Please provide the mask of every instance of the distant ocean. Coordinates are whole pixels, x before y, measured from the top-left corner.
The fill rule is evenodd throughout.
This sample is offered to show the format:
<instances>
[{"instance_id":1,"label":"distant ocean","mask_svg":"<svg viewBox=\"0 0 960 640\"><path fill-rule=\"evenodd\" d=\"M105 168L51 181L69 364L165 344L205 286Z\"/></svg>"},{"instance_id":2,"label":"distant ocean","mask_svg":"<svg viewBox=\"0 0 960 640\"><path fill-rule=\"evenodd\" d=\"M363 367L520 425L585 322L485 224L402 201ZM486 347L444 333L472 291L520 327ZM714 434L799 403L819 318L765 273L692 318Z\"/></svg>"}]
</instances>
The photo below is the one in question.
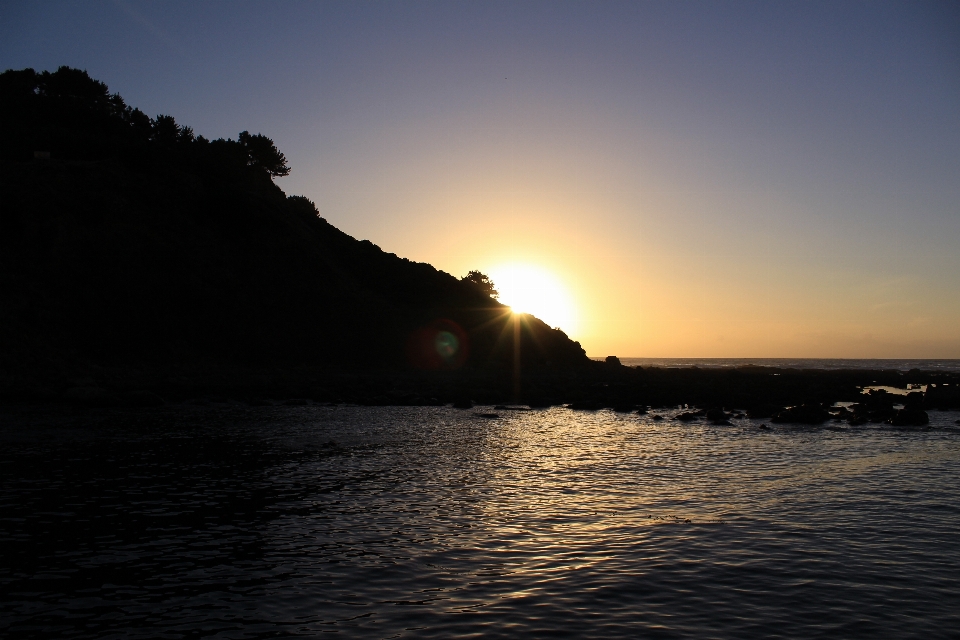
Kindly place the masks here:
<instances>
[{"instance_id":1,"label":"distant ocean","mask_svg":"<svg viewBox=\"0 0 960 640\"><path fill-rule=\"evenodd\" d=\"M960 371L960 359L870 359L794 358L640 358L620 357L621 364L629 366L725 368L748 366L759 366L804 369L890 369L907 371L913 369L949 371ZM605 357L591 357L595 360L602 361Z\"/></svg>"}]
</instances>

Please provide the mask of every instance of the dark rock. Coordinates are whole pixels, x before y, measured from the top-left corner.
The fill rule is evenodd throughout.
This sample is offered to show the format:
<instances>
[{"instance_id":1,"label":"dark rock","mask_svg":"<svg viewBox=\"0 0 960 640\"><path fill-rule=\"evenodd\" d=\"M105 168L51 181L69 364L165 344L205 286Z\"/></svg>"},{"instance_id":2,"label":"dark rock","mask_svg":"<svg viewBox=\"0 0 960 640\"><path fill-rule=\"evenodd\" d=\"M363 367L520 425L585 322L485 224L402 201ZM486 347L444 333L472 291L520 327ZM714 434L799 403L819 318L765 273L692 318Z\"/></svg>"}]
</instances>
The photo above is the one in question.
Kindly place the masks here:
<instances>
[{"instance_id":1,"label":"dark rock","mask_svg":"<svg viewBox=\"0 0 960 640\"><path fill-rule=\"evenodd\" d=\"M821 424L830 418L830 414L819 405L805 404L800 406L790 407L778 413L771 418L771 422L778 423L811 424Z\"/></svg>"},{"instance_id":2,"label":"dark rock","mask_svg":"<svg viewBox=\"0 0 960 640\"><path fill-rule=\"evenodd\" d=\"M617 356L612 355L605 358L605 364L613 366L623 366L621 362Z\"/></svg>"},{"instance_id":3,"label":"dark rock","mask_svg":"<svg viewBox=\"0 0 960 640\"><path fill-rule=\"evenodd\" d=\"M728 420L732 415L725 412L721 409L717 408L713 408L706 411L705 416L708 420L715 424L730 424Z\"/></svg>"},{"instance_id":4,"label":"dark rock","mask_svg":"<svg viewBox=\"0 0 960 640\"><path fill-rule=\"evenodd\" d=\"M541 398L535 398L530 400L528 404L531 409L536 409L549 408L553 406L558 403L551 399Z\"/></svg>"},{"instance_id":5,"label":"dark rock","mask_svg":"<svg viewBox=\"0 0 960 640\"><path fill-rule=\"evenodd\" d=\"M691 422L695 420L703 415L703 411L697 411L695 412L684 412L677 415L676 419L682 422Z\"/></svg>"},{"instance_id":6,"label":"dark rock","mask_svg":"<svg viewBox=\"0 0 960 640\"><path fill-rule=\"evenodd\" d=\"M56 402L61 396L48 387L30 387L21 391L17 395L19 400L34 403L41 403L43 404Z\"/></svg>"},{"instance_id":7,"label":"dark rock","mask_svg":"<svg viewBox=\"0 0 960 640\"><path fill-rule=\"evenodd\" d=\"M64 400L75 405L93 407L105 407L118 405L120 400L100 387L88 386L70 388L63 395Z\"/></svg>"},{"instance_id":8,"label":"dark rock","mask_svg":"<svg viewBox=\"0 0 960 640\"><path fill-rule=\"evenodd\" d=\"M850 418L853 414L850 410L842 406L833 408L829 411L836 419L842 420Z\"/></svg>"},{"instance_id":9,"label":"dark rock","mask_svg":"<svg viewBox=\"0 0 960 640\"><path fill-rule=\"evenodd\" d=\"M167 402L159 395L150 391L142 390L130 392L124 396L124 403L131 406L144 407L162 406Z\"/></svg>"},{"instance_id":10,"label":"dark rock","mask_svg":"<svg viewBox=\"0 0 960 640\"><path fill-rule=\"evenodd\" d=\"M765 424L761 424L758 428L762 430L769 430L769 427Z\"/></svg>"},{"instance_id":11,"label":"dark rock","mask_svg":"<svg viewBox=\"0 0 960 640\"><path fill-rule=\"evenodd\" d=\"M785 407L769 404L761 404L749 408L747 411L747 417L751 419L756 419L769 418L778 413L783 411Z\"/></svg>"},{"instance_id":12,"label":"dark rock","mask_svg":"<svg viewBox=\"0 0 960 640\"><path fill-rule=\"evenodd\" d=\"M705 417L709 420L711 424L721 426L729 426L733 423L729 422L729 418L733 417L733 413L729 413L720 408L711 408L705 412Z\"/></svg>"},{"instance_id":13,"label":"dark rock","mask_svg":"<svg viewBox=\"0 0 960 640\"><path fill-rule=\"evenodd\" d=\"M304 406L310 404L309 400L301 398L292 398L284 401L282 405L289 406Z\"/></svg>"},{"instance_id":14,"label":"dark rock","mask_svg":"<svg viewBox=\"0 0 960 640\"><path fill-rule=\"evenodd\" d=\"M664 417L661 415L653 415L652 418L653 420L658 422L664 420ZM957 422L960 423L960 421Z\"/></svg>"},{"instance_id":15,"label":"dark rock","mask_svg":"<svg viewBox=\"0 0 960 640\"><path fill-rule=\"evenodd\" d=\"M925 410L919 409L904 408L897 412L893 417L888 420L889 424L896 426L921 426L929 423L929 417Z\"/></svg>"},{"instance_id":16,"label":"dark rock","mask_svg":"<svg viewBox=\"0 0 960 640\"><path fill-rule=\"evenodd\" d=\"M461 399L453 402L453 408L458 409L470 409L474 406L472 400Z\"/></svg>"},{"instance_id":17,"label":"dark rock","mask_svg":"<svg viewBox=\"0 0 960 640\"><path fill-rule=\"evenodd\" d=\"M924 395L924 406L927 408L936 408L942 410L948 410L952 408L960 408L960 384L955 383L941 383L929 384Z\"/></svg>"},{"instance_id":18,"label":"dark rock","mask_svg":"<svg viewBox=\"0 0 960 640\"><path fill-rule=\"evenodd\" d=\"M880 423L888 421L896 414L896 410L891 407L884 407L873 410L867 411L867 417L870 423Z\"/></svg>"},{"instance_id":19,"label":"dark rock","mask_svg":"<svg viewBox=\"0 0 960 640\"><path fill-rule=\"evenodd\" d=\"M613 410L618 413L631 413L634 409L634 405L630 404L631 405L617 405L613 407Z\"/></svg>"},{"instance_id":20,"label":"dark rock","mask_svg":"<svg viewBox=\"0 0 960 640\"><path fill-rule=\"evenodd\" d=\"M892 418L896 412L893 406L897 397L881 389L872 389L861 401L850 407L857 416L866 417L869 422L877 423L884 422Z\"/></svg>"},{"instance_id":21,"label":"dark rock","mask_svg":"<svg viewBox=\"0 0 960 640\"><path fill-rule=\"evenodd\" d=\"M907 394L904 399L903 403L905 408L912 409L923 409L924 403L924 394L918 391L914 391Z\"/></svg>"},{"instance_id":22,"label":"dark rock","mask_svg":"<svg viewBox=\"0 0 960 640\"><path fill-rule=\"evenodd\" d=\"M443 404L436 397L423 397L419 395L413 395L408 398L408 402L406 406L440 406Z\"/></svg>"},{"instance_id":23,"label":"dark rock","mask_svg":"<svg viewBox=\"0 0 960 640\"><path fill-rule=\"evenodd\" d=\"M577 410L584 410L595 411L603 408L602 403L586 400L588 401L580 401L572 403L566 406L568 409Z\"/></svg>"}]
</instances>

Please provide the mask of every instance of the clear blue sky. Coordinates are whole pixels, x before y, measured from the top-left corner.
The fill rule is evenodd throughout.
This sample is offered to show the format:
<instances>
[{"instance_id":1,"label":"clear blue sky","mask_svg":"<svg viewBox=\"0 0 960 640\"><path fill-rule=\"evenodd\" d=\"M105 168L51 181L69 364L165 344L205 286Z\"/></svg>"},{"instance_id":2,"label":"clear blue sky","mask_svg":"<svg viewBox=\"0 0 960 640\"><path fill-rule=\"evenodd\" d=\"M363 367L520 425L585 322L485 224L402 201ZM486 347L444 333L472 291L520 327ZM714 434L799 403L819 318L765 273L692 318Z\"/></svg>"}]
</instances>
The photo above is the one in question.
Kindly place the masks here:
<instances>
[{"instance_id":1,"label":"clear blue sky","mask_svg":"<svg viewBox=\"0 0 960 640\"><path fill-rule=\"evenodd\" d=\"M462 276L470 268L493 272L506 263L527 263L555 274L578 306L578 322L567 329L595 356L960 357L960 3L886 2L417 2L115 2L3 2L0 6L0 67L50 69L63 65L83 68L150 115L168 114L207 137L234 137L241 129L270 135L289 159L294 171L278 183L289 193L308 195L332 224L391 251Z\"/></svg>"}]
</instances>

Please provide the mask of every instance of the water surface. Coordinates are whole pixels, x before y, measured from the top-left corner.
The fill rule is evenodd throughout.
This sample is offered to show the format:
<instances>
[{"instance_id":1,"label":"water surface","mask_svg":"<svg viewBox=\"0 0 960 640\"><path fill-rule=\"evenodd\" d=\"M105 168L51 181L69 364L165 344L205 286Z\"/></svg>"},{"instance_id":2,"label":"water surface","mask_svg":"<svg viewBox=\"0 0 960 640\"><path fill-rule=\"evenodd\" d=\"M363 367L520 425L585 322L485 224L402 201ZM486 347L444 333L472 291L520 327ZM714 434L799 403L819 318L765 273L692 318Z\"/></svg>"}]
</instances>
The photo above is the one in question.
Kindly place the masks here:
<instances>
[{"instance_id":1,"label":"water surface","mask_svg":"<svg viewBox=\"0 0 960 640\"><path fill-rule=\"evenodd\" d=\"M561 409L503 413L495 420L448 408L297 407L257 408L222 406L147 411L116 410L76 413L5 412L0 439L0 634L23 637L270 637L340 632L351 637L698 637L956 637L960 630L960 430L957 413L931 412L930 428L770 426L743 419L725 427L672 421L673 410L645 416Z\"/></svg>"},{"instance_id":2,"label":"water surface","mask_svg":"<svg viewBox=\"0 0 960 640\"><path fill-rule=\"evenodd\" d=\"M855 369L908 371L914 369L925 371L960 371L960 359L859 359L837 358L644 358L620 357L621 363L627 366L661 367L733 368L747 366L760 366L792 369L843 370ZM593 357L592 359L603 361L605 357Z\"/></svg>"}]
</instances>

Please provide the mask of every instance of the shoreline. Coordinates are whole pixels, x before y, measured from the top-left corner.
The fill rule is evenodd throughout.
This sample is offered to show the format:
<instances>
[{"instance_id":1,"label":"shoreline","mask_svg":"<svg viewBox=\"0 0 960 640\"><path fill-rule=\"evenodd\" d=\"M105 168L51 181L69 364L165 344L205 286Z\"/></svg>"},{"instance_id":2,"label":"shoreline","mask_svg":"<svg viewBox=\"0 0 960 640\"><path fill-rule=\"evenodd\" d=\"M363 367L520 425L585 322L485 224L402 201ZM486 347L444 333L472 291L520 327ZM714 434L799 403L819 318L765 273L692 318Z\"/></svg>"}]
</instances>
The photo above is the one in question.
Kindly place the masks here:
<instances>
[{"instance_id":1,"label":"shoreline","mask_svg":"<svg viewBox=\"0 0 960 640\"><path fill-rule=\"evenodd\" d=\"M826 422L838 401L864 405L857 416L843 414L843 419L892 420L895 405L908 405L912 410L960 409L960 372L914 369L907 372L888 369L800 369L750 365L737 367L633 367L613 362L594 362L582 367L521 371L518 384L510 370L469 368L454 371L348 370L313 367L245 367L206 362L186 365L148 366L77 364L55 373L51 371L0 375L0 406L146 407L170 404L233 401L252 405L325 403L376 406L427 406L522 405L535 408L562 405L585 410L612 409L624 412L683 406L719 421L737 413L809 423ZM889 387L906 392L898 396L879 389L865 395L867 387Z\"/></svg>"}]
</instances>

